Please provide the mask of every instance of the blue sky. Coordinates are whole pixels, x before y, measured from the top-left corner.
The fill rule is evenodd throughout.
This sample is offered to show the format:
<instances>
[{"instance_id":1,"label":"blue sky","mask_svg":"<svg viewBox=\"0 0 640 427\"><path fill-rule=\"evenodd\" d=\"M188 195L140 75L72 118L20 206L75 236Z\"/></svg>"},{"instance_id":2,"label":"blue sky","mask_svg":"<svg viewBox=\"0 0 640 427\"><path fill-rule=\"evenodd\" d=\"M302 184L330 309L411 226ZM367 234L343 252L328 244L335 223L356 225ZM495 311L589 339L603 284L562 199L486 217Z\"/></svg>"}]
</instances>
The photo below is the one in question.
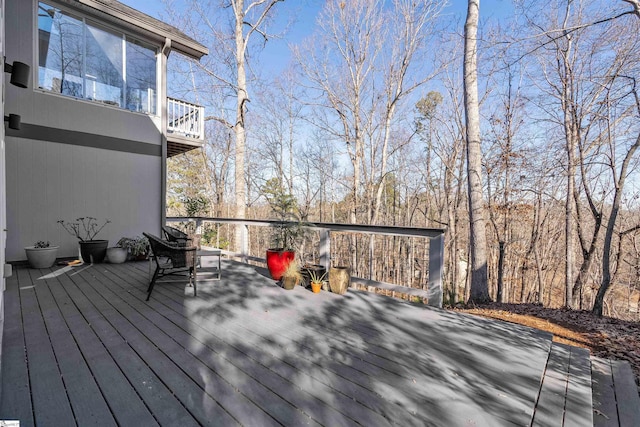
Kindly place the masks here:
<instances>
[{"instance_id":1,"label":"blue sky","mask_svg":"<svg viewBox=\"0 0 640 427\"><path fill-rule=\"evenodd\" d=\"M287 44L291 41L298 41L310 35L313 31L316 17L320 10L324 0L288 0L280 5L280 17L284 23L294 18L293 24L286 35L284 39L272 39L260 55L269 59L269 64L281 64L282 67L272 66L276 72L289 62L290 56ZM488 22L501 18L510 13L513 9L511 0L482 0L481 5L481 21ZM140 11L157 18L167 14L163 2L159 0L119 0L122 2ZM459 20L462 26L466 14L467 0L450 0L449 5L443 12L454 20ZM175 0L174 4L177 8L187 3L183 1ZM296 14L292 18L291 14Z\"/></svg>"}]
</instances>

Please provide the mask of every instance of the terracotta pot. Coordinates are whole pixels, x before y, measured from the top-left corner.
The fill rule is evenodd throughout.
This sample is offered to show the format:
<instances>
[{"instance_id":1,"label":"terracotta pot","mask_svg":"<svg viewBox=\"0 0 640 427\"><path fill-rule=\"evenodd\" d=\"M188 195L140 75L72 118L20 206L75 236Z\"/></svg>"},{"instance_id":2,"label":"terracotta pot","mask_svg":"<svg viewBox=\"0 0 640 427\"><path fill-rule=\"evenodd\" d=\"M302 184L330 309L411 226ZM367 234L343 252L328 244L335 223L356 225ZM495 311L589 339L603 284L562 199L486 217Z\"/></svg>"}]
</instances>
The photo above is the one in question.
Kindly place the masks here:
<instances>
[{"instance_id":1,"label":"terracotta pot","mask_svg":"<svg viewBox=\"0 0 640 427\"><path fill-rule=\"evenodd\" d=\"M320 292L322 287L322 283L317 283L313 282L312 281L311 286L313 293L318 293Z\"/></svg>"},{"instance_id":2,"label":"terracotta pot","mask_svg":"<svg viewBox=\"0 0 640 427\"><path fill-rule=\"evenodd\" d=\"M350 284L351 273L349 267L339 266L337 267L331 267L329 271L329 285L332 292L339 294L345 294Z\"/></svg>"},{"instance_id":3,"label":"terracotta pot","mask_svg":"<svg viewBox=\"0 0 640 427\"><path fill-rule=\"evenodd\" d=\"M80 252L82 259L85 263L102 263L106 256L108 244L108 240L92 240L88 241L79 241L80 248Z\"/></svg>"},{"instance_id":4,"label":"terracotta pot","mask_svg":"<svg viewBox=\"0 0 640 427\"><path fill-rule=\"evenodd\" d=\"M280 249L268 249L266 252L266 256L267 266L271 276L275 280L280 280L283 274L286 270L290 263L294 260L295 256L295 251L287 251Z\"/></svg>"}]
</instances>

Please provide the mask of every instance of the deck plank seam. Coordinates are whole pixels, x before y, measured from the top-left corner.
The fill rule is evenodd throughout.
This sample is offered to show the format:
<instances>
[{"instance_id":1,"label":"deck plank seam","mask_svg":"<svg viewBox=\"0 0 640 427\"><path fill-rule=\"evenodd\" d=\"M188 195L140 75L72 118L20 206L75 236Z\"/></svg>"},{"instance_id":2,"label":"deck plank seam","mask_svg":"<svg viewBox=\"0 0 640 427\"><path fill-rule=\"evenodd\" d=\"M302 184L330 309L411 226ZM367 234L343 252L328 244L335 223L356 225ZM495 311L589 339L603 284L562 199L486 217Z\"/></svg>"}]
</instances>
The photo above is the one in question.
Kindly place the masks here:
<instances>
[{"instance_id":1,"label":"deck plank seam","mask_svg":"<svg viewBox=\"0 0 640 427\"><path fill-rule=\"evenodd\" d=\"M24 322L25 322L22 301L22 295L21 288L22 290L20 275L17 275L17 294L19 303L20 311L20 319L22 335L22 339L24 347L24 355L26 364L27 372L27 378L29 389L29 394L31 401L31 406L32 418L34 425L36 421L35 412L35 407L33 397L31 376L29 371L30 367L26 341Z\"/></svg>"},{"instance_id":2,"label":"deck plank seam","mask_svg":"<svg viewBox=\"0 0 640 427\"><path fill-rule=\"evenodd\" d=\"M547 374L547 370L549 369L549 363L551 356L551 352L550 350L547 356L547 361L546 361L544 370L541 376L540 382L537 393L536 398L534 402L534 410L532 413L530 422L528 427L533 427L536 415L536 411L540 402L540 399L542 395L542 391Z\"/></svg>"},{"instance_id":3,"label":"deck plank seam","mask_svg":"<svg viewBox=\"0 0 640 427\"><path fill-rule=\"evenodd\" d=\"M563 418L562 417L563 423L563 427L564 425L566 420L567 412L567 403L568 397L567 397L569 389L570 378L569 378L571 370L570 369L572 361L573 354L570 350L569 354L569 358L567 366L566 380L564 393Z\"/></svg>"}]
</instances>

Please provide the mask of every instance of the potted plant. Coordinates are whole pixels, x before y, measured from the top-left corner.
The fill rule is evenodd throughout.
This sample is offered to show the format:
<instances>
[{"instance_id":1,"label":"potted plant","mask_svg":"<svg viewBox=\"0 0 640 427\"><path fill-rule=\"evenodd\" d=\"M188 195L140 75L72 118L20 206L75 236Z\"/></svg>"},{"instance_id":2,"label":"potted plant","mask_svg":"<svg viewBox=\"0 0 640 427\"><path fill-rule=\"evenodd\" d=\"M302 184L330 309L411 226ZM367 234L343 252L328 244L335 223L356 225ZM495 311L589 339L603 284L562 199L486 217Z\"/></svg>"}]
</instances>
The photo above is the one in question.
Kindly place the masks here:
<instances>
[{"instance_id":1,"label":"potted plant","mask_svg":"<svg viewBox=\"0 0 640 427\"><path fill-rule=\"evenodd\" d=\"M59 246L52 246L49 241L38 241L32 246L24 247L30 267L35 269L50 268L55 262Z\"/></svg>"},{"instance_id":2,"label":"potted plant","mask_svg":"<svg viewBox=\"0 0 640 427\"><path fill-rule=\"evenodd\" d=\"M295 286L303 282L303 278L297 261L293 260L287 267L287 268L283 273L281 279L281 284L283 288L287 290L291 290L295 288Z\"/></svg>"},{"instance_id":3,"label":"potted plant","mask_svg":"<svg viewBox=\"0 0 640 427\"><path fill-rule=\"evenodd\" d=\"M142 236L136 236L132 238L126 237L121 238L118 242L117 245L127 250L128 254L135 260L147 260L150 249L149 241L146 237Z\"/></svg>"},{"instance_id":4,"label":"potted plant","mask_svg":"<svg viewBox=\"0 0 640 427\"><path fill-rule=\"evenodd\" d=\"M274 280L280 280L290 264L295 258L295 253L296 247L304 237L305 233L305 228L298 212L297 203L293 195L286 193L283 188L280 181L275 178L268 181L263 188L264 195L265 194L274 214L278 217L279 222L273 224L271 228L273 245L266 252L266 258L267 266L271 275Z\"/></svg>"},{"instance_id":5,"label":"potted plant","mask_svg":"<svg viewBox=\"0 0 640 427\"><path fill-rule=\"evenodd\" d=\"M122 247L119 240L116 246L107 248L107 258L109 262L115 264L124 263L127 259L128 254L128 250Z\"/></svg>"},{"instance_id":6,"label":"potted plant","mask_svg":"<svg viewBox=\"0 0 640 427\"><path fill-rule=\"evenodd\" d=\"M309 287L311 283L311 273L313 273L317 276L322 276L327 274L326 270L324 266L316 264L311 264L307 263L302 266L302 272L304 279L305 283L305 287Z\"/></svg>"},{"instance_id":7,"label":"potted plant","mask_svg":"<svg viewBox=\"0 0 640 427\"><path fill-rule=\"evenodd\" d=\"M339 266L335 267L331 267L329 271L329 284L330 288L333 293L342 294L346 293L350 285L351 277L350 268L345 266Z\"/></svg>"},{"instance_id":8,"label":"potted plant","mask_svg":"<svg viewBox=\"0 0 640 427\"><path fill-rule=\"evenodd\" d=\"M319 293L323 285L324 280L326 276L326 272L325 272L321 275L319 275L317 271L309 271L310 280L311 286L313 293Z\"/></svg>"},{"instance_id":9,"label":"potted plant","mask_svg":"<svg viewBox=\"0 0 640 427\"><path fill-rule=\"evenodd\" d=\"M57 221L67 232L79 240L80 252L82 260L86 263L99 263L103 262L106 255L108 244L108 240L100 240L95 238L99 233L110 221L107 219L100 226L95 217L82 217L76 219L76 222L67 222L63 220Z\"/></svg>"}]
</instances>

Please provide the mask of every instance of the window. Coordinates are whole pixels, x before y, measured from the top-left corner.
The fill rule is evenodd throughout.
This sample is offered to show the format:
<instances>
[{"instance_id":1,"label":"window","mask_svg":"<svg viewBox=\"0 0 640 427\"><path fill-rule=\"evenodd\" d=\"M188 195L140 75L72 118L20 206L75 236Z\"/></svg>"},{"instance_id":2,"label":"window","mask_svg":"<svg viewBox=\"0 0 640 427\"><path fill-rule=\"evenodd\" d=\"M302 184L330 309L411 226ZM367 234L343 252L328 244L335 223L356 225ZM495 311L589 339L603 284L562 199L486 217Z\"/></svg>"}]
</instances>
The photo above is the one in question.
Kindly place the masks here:
<instances>
[{"instance_id":1,"label":"window","mask_svg":"<svg viewBox=\"0 0 640 427\"><path fill-rule=\"evenodd\" d=\"M156 114L157 104L157 51L152 47L86 19L40 2L38 6L39 60L38 85L42 89L74 97L87 99L115 106L133 111Z\"/></svg>"}]
</instances>

